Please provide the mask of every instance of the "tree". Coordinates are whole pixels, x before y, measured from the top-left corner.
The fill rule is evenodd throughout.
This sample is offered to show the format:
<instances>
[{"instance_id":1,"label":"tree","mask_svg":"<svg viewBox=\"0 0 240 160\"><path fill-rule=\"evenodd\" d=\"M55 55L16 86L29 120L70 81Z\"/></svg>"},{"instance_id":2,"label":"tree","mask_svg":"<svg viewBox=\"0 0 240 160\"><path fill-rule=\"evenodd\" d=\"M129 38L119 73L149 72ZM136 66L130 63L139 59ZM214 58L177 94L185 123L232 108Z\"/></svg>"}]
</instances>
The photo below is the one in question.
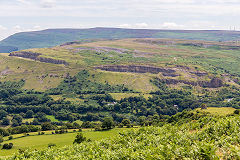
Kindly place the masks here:
<instances>
[{"instance_id":1,"label":"tree","mask_svg":"<svg viewBox=\"0 0 240 160\"><path fill-rule=\"evenodd\" d=\"M1 138L1 136L8 136L9 134L8 130L3 128L0 128L0 140ZM1 140L0 141L1 144Z\"/></svg>"},{"instance_id":2,"label":"tree","mask_svg":"<svg viewBox=\"0 0 240 160\"><path fill-rule=\"evenodd\" d=\"M14 115L13 118L15 120L19 123L17 124L21 124L22 123L22 119L23 119L21 115Z\"/></svg>"},{"instance_id":3,"label":"tree","mask_svg":"<svg viewBox=\"0 0 240 160\"><path fill-rule=\"evenodd\" d=\"M138 119L139 124L142 126L144 126L146 119L146 117L144 116L140 116Z\"/></svg>"},{"instance_id":4,"label":"tree","mask_svg":"<svg viewBox=\"0 0 240 160\"><path fill-rule=\"evenodd\" d=\"M13 147L13 143L8 143L10 144L5 143L2 148L3 149L11 149Z\"/></svg>"},{"instance_id":5,"label":"tree","mask_svg":"<svg viewBox=\"0 0 240 160\"><path fill-rule=\"evenodd\" d=\"M29 110L27 111L25 116L27 117L25 118L33 118L33 116L34 112L31 110Z\"/></svg>"},{"instance_id":6,"label":"tree","mask_svg":"<svg viewBox=\"0 0 240 160\"><path fill-rule=\"evenodd\" d=\"M40 124L38 120L35 118L34 119L32 123L34 125L39 125Z\"/></svg>"},{"instance_id":7,"label":"tree","mask_svg":"<svg viewBox=\"0 0 240 160\"><path fill-rule=\"evenodd\" d=\"M78 144L83 143L81 142L86 141L86 137L84 137L82 133L78 133L73 143L73 144L77 143Z\"/></svg>"},{"instance_id":8,"label":"tree","mask_svg":"<svg viewBox=\"0 0 240 160\"><path fill-rule=\"evenodd\" d=\"M6 125L6 126L10 124L10 120L6 117L2 120L2 125Z\"/></svg>"},{"instance_id":9,"label":"tree","mask_svg":"<svg viewBox=\"0 0 240 160\"><path fill-rule=\"evenodd\" d=\"M42 124L41 125L42 131L53 130L54 128L54 127L51 123L47 122L46 122Z\"/></svg>"},{"instance_id":10,"label":"tree","mask_svg":"<svg viewBox=\"0 0 240 160\"><path fill-rule=\"evenodd\" d=\"M3 141L3 136L1 134L0 139L0 143L4 142Z\"/></svg>"},{"instance_id":11,"label":"tree","mask_svg":"<svg viewBox=\"0 0 240 160\"><path fill-rule=\"evenodd\" d=\"M17 120L13 119L12 120L12 126L14 127L19 126L19 124Z\"/></svg>"},{"instance_id":12,"label":"tree","mask_svg":"<svg viewBox=\"0 0 240 160\"><path fill-rule=\"evenodd\" d=\"M112 118L113 117L105 117L102 124L102 128L107 129L112 129L110 128L114 127L114 122Z\"/></svg>"},{"instance_id":13,"label":"tree","mask_svg":"<svg viewBox=\"0 0 240 160\"><path fill-rule=\"evenodd\" d=\"M81 125L76 122L73 123L73 128L76 129L82 128L81 127Z\"/></svg>"},{"instance_id":14,"label":"tree","mask_svg":"<svg viewBox=\"0 0 240 160\"><path fill-rule=\"evenodd\" d=\"M121 123L125 126L129 125L131 123L129 119L123 119Z\"/></svg>"},{"instance_id":15,"label":"tree","mask_svg":"<svg viewBox=\"0 0 240 160\"><path fill-rule=\"evenodd\" d=\"M91 122L87 121L85 122L83 122L81 126L81 128L94 128L94 126Z\"/></svg>"},{"instance_id":16,"label":"tree","mask_svg":"<svg viewBox=\"0 0 240 160\"><path fill-rule=\"evenodd\" d=\"M207 105L203 103L202 105L201 103L201 109L204 110L202 109L207 109Z\"/></svg>"},{"instance_id":17,"label":"tree","mask_svg":"<svg viewBox=\"0 0 240 160\"><path fill-rule=\"evenodd\" d=\"M3 110L0 110L0 119L2 119L7 116L7 112Z\"/></svg>"}]
</instances>

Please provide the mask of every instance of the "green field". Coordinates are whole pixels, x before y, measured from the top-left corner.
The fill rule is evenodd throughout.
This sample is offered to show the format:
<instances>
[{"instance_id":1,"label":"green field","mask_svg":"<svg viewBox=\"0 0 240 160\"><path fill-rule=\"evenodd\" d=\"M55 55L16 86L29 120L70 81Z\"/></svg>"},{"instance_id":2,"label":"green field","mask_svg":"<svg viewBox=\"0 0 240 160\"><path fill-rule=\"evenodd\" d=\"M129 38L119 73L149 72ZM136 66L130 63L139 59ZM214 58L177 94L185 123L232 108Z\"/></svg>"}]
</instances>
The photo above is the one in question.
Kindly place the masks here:
<instances>
[{"instance_id":1,"label":"green field","mask_svg":"<svg viewBox=\"0 0 240 160\"><path fill-rule=\"evenodd\" d=\"M196 111L203 112L207 112L214 115L225 116L230 114L234 114L232 113L237 109L235 109L231 107L208 107L207 109L203 109L197 108Z\"/></svg>"},{"instance_id":2,"label":"green field","mask_svg":"<svg viewBox=\"0 0 240 160\"><path fill-rule=\"evenodd\" d=\"M119 100L124 99L122 98L135 97L142 96L147 99L153 95L141 93L110 93L110 94L114 99Z\"/></svg>"},{"instance_id":3,"label":"green field","mask_svg":"<svg viewBox=\"0 0 240 160\"><path fill-rule=\"evenodd\" d=\"M62 147L66 145L70 145L73 144L73 143L75 136L76 138L77 132L73 132L73 130L69 130L69 133L63 134L56 134L52 135L52 131L47 131L46 130L45 135L38 135L38 133L30 133L30 136L27 136L23 137L24 135L23 134L13 135L13 139L8 141L6 136L5 141L1 144L8 143L13 143L14 145L13 149L9 150L0 150L0 156L8 156L13 155L13 154L18 152L19 149L25 149L23 150L29 149L27 150L42 149L47 148L49 143L54 143L58 147ZM115 136L120 132L125 131L130 129L127 128L116 128L111 130L105 131L94 131L94 129L83 129L83 135L92 140L99 140L105 138L110 138Z\"/></svg>"}]
</instances>

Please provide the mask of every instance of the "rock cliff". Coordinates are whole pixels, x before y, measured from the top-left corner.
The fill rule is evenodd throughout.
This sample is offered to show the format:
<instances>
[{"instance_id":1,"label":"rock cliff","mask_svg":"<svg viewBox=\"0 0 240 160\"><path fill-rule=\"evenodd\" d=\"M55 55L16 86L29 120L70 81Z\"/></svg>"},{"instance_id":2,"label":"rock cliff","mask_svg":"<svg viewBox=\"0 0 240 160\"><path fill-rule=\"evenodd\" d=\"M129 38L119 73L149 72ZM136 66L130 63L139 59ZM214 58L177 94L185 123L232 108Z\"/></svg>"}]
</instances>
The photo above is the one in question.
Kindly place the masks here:
<instances>
[{"instance_id":1,"label":"rock cliff","mask_svg":"<svg viewBox=\"0 0 240 160\"><path fill-rule=\"evenodd\" d=\"M158 74L159 72L163 73L167 73L173 75L176 71L171 69L167 69L158 67L147 66L133 65L113 65L109 66L99 66L94 68L103 70L107 71L120 72L126 72L143 73L149 73Z\"/></svg>"},{"instance_id":2,"label":"rock cliff","mask_svg":"<svg viewBox=\"0 0 240 160\"><path fill-rule=\"evenodd\" d=\"M66 61L62 60L54 59L50 58L40 57L38 56L42 55L41 53L37 53L31 52L22 51L20 52L13 52L9 54L9 56L13 56L25 58L34 60L47 63L60 64L68 65L68 63Z\"/></svg>"}]
</instances>

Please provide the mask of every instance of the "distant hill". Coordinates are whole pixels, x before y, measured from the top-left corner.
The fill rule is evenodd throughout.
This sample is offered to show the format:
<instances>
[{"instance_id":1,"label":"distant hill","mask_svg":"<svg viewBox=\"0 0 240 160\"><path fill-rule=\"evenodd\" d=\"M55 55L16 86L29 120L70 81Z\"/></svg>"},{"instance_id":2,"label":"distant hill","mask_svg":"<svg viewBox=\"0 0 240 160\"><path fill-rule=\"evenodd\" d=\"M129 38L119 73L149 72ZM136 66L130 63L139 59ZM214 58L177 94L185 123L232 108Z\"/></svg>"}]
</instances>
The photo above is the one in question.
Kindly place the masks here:
<instances>
[{"instance_id":1,"label":"distant hill","mask_svg":"<svg viewBox=\"0 0 240 160\"><path fill-rule=\"evenodd\" d=\"M236 31L207 30L165 30L143 29L131 29L109 28L92 28L88 29L49 29L40 31L26 32L17 33L5 39L0 42L0 46L10 46L18 48L19 50L33 48L40 48L51 47L62 44L68 42L74 41L78 41L84 39L111 39L134 38L166 38L185 39L196 40L219 41L225 41L240 40L240 32ZM0 52L12 52L12 48L6 51L6 48L2 49L0 47Z\"/></svg>"},{"instance_id":2,"label":"distant hill","mask_svg":"<svg viewBox=\"0 0 240 160\"><path fill-rule=\"evenodd\" d=\"M5 53L16 51L18 50L18 48L13 46L0 46L0 52Z\"/></svg>"}]
</instances>

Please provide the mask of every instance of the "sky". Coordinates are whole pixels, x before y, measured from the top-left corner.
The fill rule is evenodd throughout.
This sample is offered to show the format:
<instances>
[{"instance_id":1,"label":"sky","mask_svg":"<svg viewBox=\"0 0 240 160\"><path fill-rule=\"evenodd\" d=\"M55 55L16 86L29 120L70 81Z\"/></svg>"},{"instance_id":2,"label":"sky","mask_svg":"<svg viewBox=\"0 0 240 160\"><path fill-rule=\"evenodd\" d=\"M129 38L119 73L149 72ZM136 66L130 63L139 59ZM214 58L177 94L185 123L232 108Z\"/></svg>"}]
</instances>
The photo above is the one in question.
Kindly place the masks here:
<instances>
[{"instance_id":1,"label":"sky","mask_svg":"<svg viewBox=\"0 0 240 160\"><path fill-rule=\"evenodd\" d=\"M201 29L216 30L214 29L228 30L232 29L240 30L240 21L238 20L240 16L240 0L0 0L0 40L18 32L41 30L51 28L81 28L104 27L132 28L167 29Z\"/></svg>"}]
</instances>

